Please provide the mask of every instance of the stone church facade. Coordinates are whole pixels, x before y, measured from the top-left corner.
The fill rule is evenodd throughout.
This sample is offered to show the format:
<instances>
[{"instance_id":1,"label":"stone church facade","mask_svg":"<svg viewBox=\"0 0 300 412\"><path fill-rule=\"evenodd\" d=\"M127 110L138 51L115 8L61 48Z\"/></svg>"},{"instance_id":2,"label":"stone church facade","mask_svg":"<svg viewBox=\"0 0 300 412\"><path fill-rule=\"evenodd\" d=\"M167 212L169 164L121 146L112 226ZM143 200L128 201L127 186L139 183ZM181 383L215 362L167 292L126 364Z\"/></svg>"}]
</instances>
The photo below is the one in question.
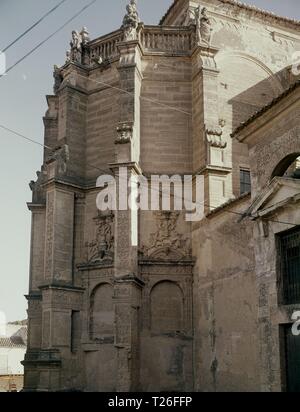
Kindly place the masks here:
<instances>
[{"instance_id":1,"label":"stone church facade","mask_svg":"<svg viewBox=\"0 0 300 412\"><path fill-rule=\"evenodd\" d=\"M175 1L157 26L146 26L139 19L136 2L129 2L121 29L91 41L86 29L73 32L65 66L54 68L54 94L47 96L48 109L44 118L45 130L44 162L35 182L30 183L34 198L28 206L32 213L30 284L28 296L28 348L25 359L25 391L263 391L299 390L295 378L300 368L300 361L290 347L295 343L290 333L291 316L300 306L300 281L296 279L291 299L279 251L284 247L299 248L299 217L300 182L297 178L300 154L299 85L291 67L292 54L300 49L300 23L231 0ZM120 185L119 167L126 169L129 177L158 175L201 176L204 215L200 221L187 222L183 211L137 211L127 210L99 211L96 202L100 190L96 183L99 175L112 175ZM297 254L293 262L300 271Z\"/></svg>"}]
</instances>

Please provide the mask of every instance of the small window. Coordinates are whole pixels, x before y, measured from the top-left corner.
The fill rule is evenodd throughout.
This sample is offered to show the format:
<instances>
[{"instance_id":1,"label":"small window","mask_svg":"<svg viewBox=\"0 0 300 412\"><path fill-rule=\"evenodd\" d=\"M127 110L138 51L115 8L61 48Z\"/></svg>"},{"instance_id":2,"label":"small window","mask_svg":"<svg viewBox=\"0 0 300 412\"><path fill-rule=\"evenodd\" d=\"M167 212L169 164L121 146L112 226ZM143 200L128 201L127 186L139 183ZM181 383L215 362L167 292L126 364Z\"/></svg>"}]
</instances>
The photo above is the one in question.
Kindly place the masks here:
<instances>
[{"instance_id":1,"label":"small window","mask_svg":"<svg viewBox=\"0 0 300 412\"><path fill-rule=\"evenodd\" d=\"M76 353L78 351L80 344L80 312L78 311L72 311L71 318L71 351L72 353Z\"/></svg>"},{"instance_id":2,"label":"small window","mask_svg":"<svg viewBox=\"0 0 300 412\"><path fill-rule=\"evenodd\" d=\"M250 172L249 170L241 169L240 170L240 194L249 193L251 192L251 177Z\"/></svg>"},{"instance_id":3,"label":"small window","mask_svg":"<svg viewBox=\"0 0 300 412\"><path fill-rule=\"evenodd\" d=\"M284 305L300 304L300 228L298 228L284 233L279 237L280 253L280 274L282 302Z\"/></svg>"}]
</instances>

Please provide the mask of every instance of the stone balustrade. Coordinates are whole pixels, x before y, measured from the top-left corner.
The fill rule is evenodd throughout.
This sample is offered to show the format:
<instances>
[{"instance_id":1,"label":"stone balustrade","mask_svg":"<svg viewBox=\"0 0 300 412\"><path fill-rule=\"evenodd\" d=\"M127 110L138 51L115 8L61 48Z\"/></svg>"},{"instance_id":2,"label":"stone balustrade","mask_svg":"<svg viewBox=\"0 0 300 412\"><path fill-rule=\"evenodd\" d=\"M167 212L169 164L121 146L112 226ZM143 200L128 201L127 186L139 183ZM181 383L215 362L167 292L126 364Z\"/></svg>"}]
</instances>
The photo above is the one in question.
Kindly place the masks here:
<instances>
[{"instance_id":1,"label":"stone balustrade","mask_svg":"<svg viewBox=\"0 0 300 412\"><path fill-rule=\"evenodd\" d=\"M141 44L145 52L157 52L177 54L189 54L189 53L193 46L194 32L192 29L183 27L167 27L149 26L145 26L140 33L140 38Z\"/></svg>"},{"instance_id":2,"label":"stone balustrade","mask_svg":"<svg viewBox=\"0 0 300 412\"><path fill-rule=\"evenodd\" d=\"M192 49L194 44L194 32L193 28L179 27L141 26L139 33L139 40L142 48L145 53L156 53L179 54L188 55ZM123 33L121 29L109 35L95 40L88 45L88 50L90 58L90 61L96 60L101 57L102 61L118 59L119 53L117 44L123 40Z\"/></svg>"},{"instance_id":3,"label":"stone balustrade","mask_svg":"<svg viewBox=\"0 0 300 412\"><path fill-rule=\"evenodd\" d=\"M94 41L89 44L89 52L91 60L97 59L101 57L103 61L113 59L118 57L119 55L117 44L122 41L123 35L122 30L117 30L119 31L114 32L107 36L98 39Z\"/></svg>"}]
</instances>

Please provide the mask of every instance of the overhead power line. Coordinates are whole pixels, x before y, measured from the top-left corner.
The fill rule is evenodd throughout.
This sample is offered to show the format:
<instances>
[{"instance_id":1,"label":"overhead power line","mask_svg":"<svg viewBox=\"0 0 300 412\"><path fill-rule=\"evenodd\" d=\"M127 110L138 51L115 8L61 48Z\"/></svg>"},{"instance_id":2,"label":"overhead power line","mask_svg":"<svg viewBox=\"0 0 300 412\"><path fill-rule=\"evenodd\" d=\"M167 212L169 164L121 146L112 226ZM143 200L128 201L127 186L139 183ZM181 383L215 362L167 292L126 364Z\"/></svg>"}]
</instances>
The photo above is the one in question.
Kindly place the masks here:
<instances>
[{"instance_id":1,"label":"overhead power line","mask_svg":"<svg viewBox=\"0 0 300 412\"><path fill-rule=\"evenodd\" d=\"M6 73L0 76L1 77L5 76L8 73L23 61L32 54L43 45L52 38L59 32L64 28L87 9L93 5L97 0L93 0L85 6L75 14L69 19L61 26L55 31L42 41L38 44L26 54L11 66L6 70Z\"/></svg>"},{"instance_id":2,"label":"overhead power line","mask_svg":"<svg viewBox=\"0 0 300 412\"><path fill-rule=\"evenodd\" d=\"M62 0L54 7L45 14L37 21L31 26L27 29L13 41L0 52L4 53L5 52L11 47L15 44L27 34L40 24L43 21L56 10L64 3L68 0Z\"/></svg>"},{"instance_id":3,"label":"overhead power line","mask_svg":"<svg viewBox=\"0 0 300 412\"><path fill-rule=\"evenodd\" d=\"M18 132L1 124L0 123L0 128L14 134L19 137L22 138L31 143L36 144L45 148L48 150L54 150L54 149L41 143ZM268 219L269 223L270 222L287 225L290 226L298 226L299 224L300 223L295 223L282 221L278 220ZM226 213L232 214L243 217L243 218L246 217L245 213L224 209L223 211ZM196 203L196 205L209 207L214 210L220 208L220 206L213 206L203 202L199 203ZM105 174L107 174L107 170L102 169L96 166L89 163L87 163L87 166L89 166ZM161 195L162 191L163 190L157 190ZM174 197L178 198L180 197L176 196ZM117 177L121 178L120 176Z\"/></svg>"}]
</instances>

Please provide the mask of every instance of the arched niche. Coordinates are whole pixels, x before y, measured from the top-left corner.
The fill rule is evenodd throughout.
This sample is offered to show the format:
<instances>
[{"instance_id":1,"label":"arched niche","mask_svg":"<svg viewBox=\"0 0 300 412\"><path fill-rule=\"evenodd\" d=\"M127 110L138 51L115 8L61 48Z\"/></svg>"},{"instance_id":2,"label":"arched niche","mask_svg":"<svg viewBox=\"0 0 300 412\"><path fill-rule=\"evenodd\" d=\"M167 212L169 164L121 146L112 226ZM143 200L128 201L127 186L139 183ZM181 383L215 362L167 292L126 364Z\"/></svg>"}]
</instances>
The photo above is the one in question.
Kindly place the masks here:
<instances>
[{"instance_id":1,"label":"arched niche","mask_svg":"<svg viewBox=\"0 0 300 412\"><path fill-rule=\"evenodd\" d=\"M103 338L114 335L114 318L113 295L113 286L107 283L104 283L97 286L93 291L90 298L90 338L96 341Z\"/></svg>"},{"instance_id":2,"label":"arched niche","mask_svg":"<svg viewBox=\"0 0 300 412\"><path fill-rule=\"evenodd\" d=\"M163 281L158 283L152 288L150 296L151 320L151 331L154 333L168 333L181 332L183 328L183 294L181 288L175 283L171 281Z\"/></svg>"}]
</instances>

